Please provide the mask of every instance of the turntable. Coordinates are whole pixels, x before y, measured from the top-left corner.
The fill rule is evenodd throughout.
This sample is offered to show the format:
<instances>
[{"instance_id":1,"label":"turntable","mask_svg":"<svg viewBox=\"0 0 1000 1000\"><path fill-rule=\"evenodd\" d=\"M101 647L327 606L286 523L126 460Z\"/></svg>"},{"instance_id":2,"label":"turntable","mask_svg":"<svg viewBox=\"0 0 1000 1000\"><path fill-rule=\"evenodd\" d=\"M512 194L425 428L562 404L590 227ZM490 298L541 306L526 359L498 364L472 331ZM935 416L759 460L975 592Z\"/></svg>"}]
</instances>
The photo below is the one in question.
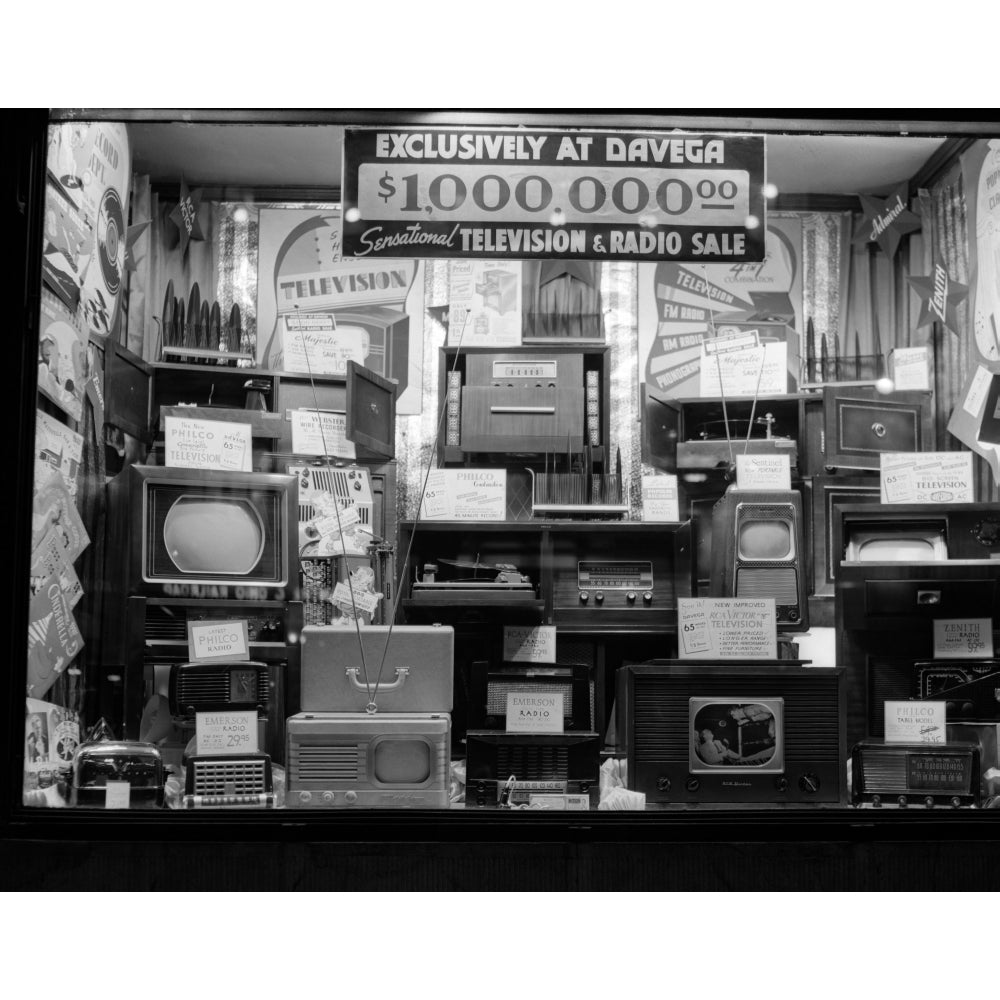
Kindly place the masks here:
<instances>
[{"instance_id":1,"label":"turntable","mask_svg":"<svg viewBox=\"0 0 1000 1000\"><path fill-rule=\"evenodd\" d=\"M734 453L757 455L788 454L792 468L797 466L798 449L796 439L776 432L777 420L773 412L766 412L761 416L750 419L741 418L706 419L695 424L692 439L677 443L677 468L681 470L729 468Z\"/></svg>"},{"instance_id":2,"label":"turntable","mask_svg":"<svg viewBox=\"0 0 1000 1000\"><path fill-rule=\"evenodd\" d=\"M411 598L413 603L429 605L472 604L534 605L536 601L534 586L528 576L520 573L514 564L505 562L490 564L481 562L478 557L474 561L442 559L424 565L423 570L412 583Z\"/></svg>"}]
</instances>

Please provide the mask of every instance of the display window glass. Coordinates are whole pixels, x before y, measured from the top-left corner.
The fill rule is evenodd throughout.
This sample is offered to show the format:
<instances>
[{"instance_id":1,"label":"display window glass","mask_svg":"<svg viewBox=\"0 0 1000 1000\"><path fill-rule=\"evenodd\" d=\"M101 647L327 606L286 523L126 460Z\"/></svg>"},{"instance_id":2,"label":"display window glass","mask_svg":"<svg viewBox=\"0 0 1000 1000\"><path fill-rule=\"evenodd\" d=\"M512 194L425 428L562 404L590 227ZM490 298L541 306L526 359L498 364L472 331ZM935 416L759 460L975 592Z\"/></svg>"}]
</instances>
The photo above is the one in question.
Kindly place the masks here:
<instances>
[{"instance_id":1,"label":"display window glass","mask_svg":"<svg viewBox=\"0 0 1000 1000\"><path fill-rule=\"evenodd\" d=\"M243 823L341 823L347 815L568 822L567 812L682 823L692 816L905 816L915 808L988 823L998 790L1000 563L1000 241L1000 139L968 122L910 122L902 132L762 119L755 128L707 128L696 119L570 115L561 127L500 113L418 115L194 116L110 112L51 116L40 177L36 392L26 419L33 441L25 653L11 668L26 696L17 813L35 822L58 811L126 823L209 815Z\"/></svg>"}]
</instances>

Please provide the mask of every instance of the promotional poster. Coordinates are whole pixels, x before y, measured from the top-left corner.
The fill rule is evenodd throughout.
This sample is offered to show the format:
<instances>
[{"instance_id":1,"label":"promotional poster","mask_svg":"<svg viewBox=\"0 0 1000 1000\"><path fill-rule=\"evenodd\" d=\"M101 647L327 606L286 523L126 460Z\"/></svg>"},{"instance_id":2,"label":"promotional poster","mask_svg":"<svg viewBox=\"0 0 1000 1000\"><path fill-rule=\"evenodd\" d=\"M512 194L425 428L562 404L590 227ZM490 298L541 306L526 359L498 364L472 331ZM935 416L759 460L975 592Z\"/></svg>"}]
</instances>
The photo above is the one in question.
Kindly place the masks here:
<instances>
[{"instance_id":1,"label":"promotional poster","mask_svg":"<svg viewBox=\"0 0 1000 1000\"><path fill-rule=\"evenodd\" d=\"M397 382L397 414L419 414L421 402L423 344L423 263L415 260L345 261L341 253L340 210L333 207L326 209L264 209L260 210L257 319L257 362L261 367L288 371L339 374L336 366L360 355L366 368Z\"/></svg>"}]
</instances>

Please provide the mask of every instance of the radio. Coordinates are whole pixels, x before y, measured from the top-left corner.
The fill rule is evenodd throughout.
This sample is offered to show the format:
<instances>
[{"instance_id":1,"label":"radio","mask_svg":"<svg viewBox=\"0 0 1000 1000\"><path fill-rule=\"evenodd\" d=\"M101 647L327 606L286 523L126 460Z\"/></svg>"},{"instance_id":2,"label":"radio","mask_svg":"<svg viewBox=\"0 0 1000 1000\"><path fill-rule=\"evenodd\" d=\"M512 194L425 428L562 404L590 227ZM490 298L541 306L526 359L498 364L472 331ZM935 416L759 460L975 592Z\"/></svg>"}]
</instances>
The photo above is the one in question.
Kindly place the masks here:
<instances>
[{"instance_id":1,"label":"radio","mask_svg":"<svg viewBox=\"0 0 1000 1000\"><path fill-rule=\"evenodd\" d=\"M946 701L946 718L952 723L961 722L1000 723L1000 661L991 659L975 661L940 660L914 663L914 669L917 679L917 698L924 700Z\"/></svg>"},{"instance_id":2,"label":"radio","mask_svg":"<svg viewBox=\"0 0 1000 1000\"><path fill-rule=\"evenodd\" d=\"M288 473L294 475L298 482L298 519L300 526L300 547L302 542L301 533L302 526L320 514L315 505L316 498L324 494L330 494L343 505L352 502L357 509L359 523L370 535L372 530L374 504L369 470L360 466L337 467L290 464L287 468Z\"/></svg>"},{"instance_id":3,"label":"radio","mask_svg":"<svg viewBox=\"0 0 1000 1000\"><path fill-rule=\"evenodd\" d=\"M773 598L776 604L777 626L780 631L808 631L808 607L806 591L806 562L803 538L801 495L796 491L739 490L731 487L714 507L712 522L712 574L708 591L712 597Z\"/></svg>"},{"instance_id":4,"label":"radio","mask_svg":"<svg viewBox=\"0 0 1000 1000\"><path fill-rule=\"evenodd\" d=\"M270 757L264 753L230 755L192 755L188 758L183 806L188 809L211 808L272 808L275 804Z\"/></svg>"},{"instance_id":5,"label":"radio","mask_svg":"<svg viewBox=\"0 0 1000 1000\"><path fill-rule=\"evenodd\" d=\"M165 774L160 751L153 744L136 741L105 741L82 744L74 753L70 805L77 806L147 808L160 807L163 803Z\"/></svg>"},{"instance_id":6,"label":"radio","mask_svg":"<svg viewBox=\"0 0 1000 1000\"><path fill-rule=\"evenodd\" d=\"M519 353L468 354L466 358L465 384L462 388L460 446L464 452L579 452L583 449L586 420L584 357L580 352L545 355L523 352Z\"/></svg>"},{"instance_id":7,"label":"radio","mask_svg":"<svg viewBox=\"0 0 1000 1000\"><path fill-rule=\"evenodd\" d=\"M617 674L618 728L626 738L629 788L646 794L647 803L837 803L842 798L845 749L843 669L771 663L749 663L736 666L657 661L623 667Z\"/></svg>"},{"instance_id":8,"label":"radio","mask_svg":"<svg viewBox=\"0 0 1000 1000\"><path fill-rule=\"evenodd\" d=\"M469 681L468 729L506 730L507 695L513 693L559 693L563 695L564 730L586 731L593 730L591 698L590 669L587 664L504 664L496 668L483 660L469 664Z\"/></svg>"},{"instance_id":9,"label":"radio","mask_svg":"<svg viewBox=\"0 0 1000 1000\"><path fill-rule=\"evenodd\" d=\"M362 626L358 629L332 626L307 626L303 629L301 643L301 710L307 712L364 712L374 694L380 712L451 712L453 699L454 628L441 625L397 626Z\"/></svg>"},{"instance_id":10,"label":"radio","mask_svg":"<svg viewBox=\"0 0 1000 1000\"><path fill-rule=\"evenodd\" d=\"M952 742L937 744L900 744L866 740L857 744L852 751L852 800L854 804L870 803L874 806L895 805L903 807L916 803L931 808L941 805L957 808L962 806L979 807L981 800L981 764L979 744Z\"/></svg>"},{"instance_id":11,"label":"radio","mask_svg":"<svg viewBox=\"0 0 1000 1000\"><path fill-rule=\"evenodd\" d=\"M600 736L594 732L548 733L510 733L469 730L466 742L466 805L470 807L496 806L501 800L508 779L513 778L511 804L527 802L533 794L595 794L599 786Z\"/></svg>"},{"instance_id":12,"label":"radio","mask_svg":"<svg viewBox=\"0 0 1000 1000\"><path fill-rule=\"evenodd\" d=\"M691 595L690 524L637 524L608 525L593 523L579 526L560 525L560 530L552 533L553 556L552 561L553 621L558 624L600 625L671 624L676 622L677 598Z\"/></svg>"},{"instance_id":13,"label":"radio","mask_svg":"<svg viewBox=\"0 0 1000 1000\"><path fill-rule=\"evenodd\" d=\"M446 714L391 714L303 713L287 719L287 741L286 808L447 808L449 804L450 773L450 717Z\"/></svg>"}]
</instances>

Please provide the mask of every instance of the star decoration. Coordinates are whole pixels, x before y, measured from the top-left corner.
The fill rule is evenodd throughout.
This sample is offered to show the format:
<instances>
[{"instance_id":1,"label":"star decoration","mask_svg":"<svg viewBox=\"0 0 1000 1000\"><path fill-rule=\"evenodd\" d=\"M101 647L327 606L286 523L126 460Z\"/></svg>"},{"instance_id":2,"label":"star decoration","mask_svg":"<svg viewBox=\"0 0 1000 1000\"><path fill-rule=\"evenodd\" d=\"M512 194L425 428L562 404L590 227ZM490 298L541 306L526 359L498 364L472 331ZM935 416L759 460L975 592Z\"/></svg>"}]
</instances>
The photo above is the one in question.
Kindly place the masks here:
<instances>
[{"instance_id":1,"label":"star decoration","mask_svg":"<svg viewBox=\"0 0 1000 1000\"><path fill-rule=\"evenodd\" d=\"M178 205L171 211L169 217L177 227L180 233L181 255L185 255L190 240L204 240L204 234L201 229L198 217L203 192L201 188L190 192L183 178L180 184L180 196Z\"/></svg>"},{"instance_id":2,"label":"star decoration","mask_svg":"<svg viewBox=\"0 0 1000 1000\"><path fill-rule=\"evenodd\" d=\"M859 225L853 243L863 243L876 242L889 258L894 257L902 236L921 229L920 217L907 209L907 183L903 182L887 199L883 200L863 195L859 196L864 212L864 216Z\"/></svg>"},{"instance_id":3,"label":"star decoration","mask_svg":"<svg viewBox=\"0 0 1000 1000\"><path fill-rule=\"evenodd\" d=\"M949 278L947 270L940 258L936 258L930 274L926 276L910 277L907 280L921 300L921 311L916 324L918 328L935 321L941 322L945 327L958 334L957 306L966 299L969 289L967 285L961 284Z\"/></svg>"},{"instance_id":4,"label":"star decoration","mask_svg":"<svg viewBox=\"0 0 1000 1000\"><path fill-rule=\"evenodd\" d=\"M137 268L137 260L134 254L134 245L141 236L150 225L150 220L146 220L128 227L126 235L125 252L125 267L127 271L135 272Z\"/></svg>"},{"instance_id":5,"label":"star decoration","mask_svg":"<svg viewBox=\"0 0 1000 1000\"><path fill-rule=\"evenodd\" d=\"M438 322L447 328L449 320L449 307L448 303L443 305L429 306L427 309L428 313Z\"/></svg>"}]
</instances>

